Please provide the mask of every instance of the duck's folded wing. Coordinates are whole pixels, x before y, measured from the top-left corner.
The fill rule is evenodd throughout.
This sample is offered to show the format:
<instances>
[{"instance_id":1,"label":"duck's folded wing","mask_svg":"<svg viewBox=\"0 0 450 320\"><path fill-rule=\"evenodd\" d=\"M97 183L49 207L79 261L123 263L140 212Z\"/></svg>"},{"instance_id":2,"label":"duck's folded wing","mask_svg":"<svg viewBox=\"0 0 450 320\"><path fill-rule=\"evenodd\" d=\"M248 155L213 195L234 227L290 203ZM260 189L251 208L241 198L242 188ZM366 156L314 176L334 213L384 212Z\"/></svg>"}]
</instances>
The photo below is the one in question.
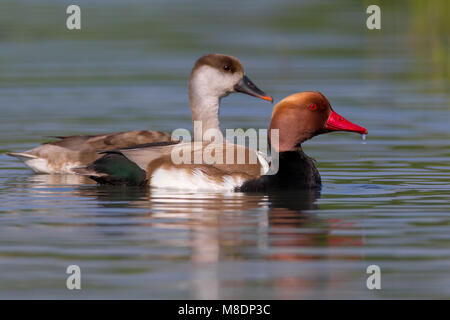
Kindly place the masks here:
<instances>
[{"instance_id":1,"label":"duck's folded wing","mask_svg":"<svg viewBox=\"0 0 450 320\"><path fill-rule=\"evenodd\" d=\"M133 162L137 165L143 170L147 170L150 163L155 160L164 156L170 155L174 147L186 146L191 145L187 143L183 143L179 141L169 141L167 142L159 142L139 145L127 148L102 152L106 154L111 153L120 153L128 159Z\"/></svg>"},{"instance_id":2,"label":"duck's folded wing","mask_svg":"<svg viewBox=\"0 0 450 320\"><path fill-rule=\"evenodd\" d=\"M150 143L171 141L171 135L167 133L152 131L139 131L122 132L98 135L88 135L57 137L51 137L59 140L45 143L33 149L19 153L8 153L8 155L20 158L36 172L49 173L72 173L72 168L77 166L86 165L100 157L99 152L107 150L115 150L142 144Z\"/></svg>"},{"instance_id":3,"label":"duck's folded wing","mask_svg":"<svg viewBox=\"0 0 450 320\"><path fill-rule=\"evenodd\" d=\"M145 185L147 181L147 169L150 163L154 160L169 154L175 145L180 144L178 141L172 141L168 142L162 142L139 145L127 148L116 150L102 151L103 156L86 166L78 167L73 169L74 172L81 175L88 176L92 179L102 184L123 185Z\"/></svg>"},{"instance_id":4,"label":"duck's folded wing","mask_svg":"<svg viewBox=\"0 0 450 320\"><path fill-rule=\"evenodd\" d=\"M166 173L170 176L178 176L183 175L187 177L201 175L203 180L221 183L231 180L243 182L249 179L258 177L266 171L266 161L262 155L243 146L226 143L217 144L205 142L186 143L182 142L161 142L114 150L105 151L103 157L84 167L73 169L76 173L89 176L96 181L103 184L143 185L150 181L157 187L160 183L150 180L156 175L161 177L161 172ZM207 159L214 160L209 164ZM198 182L202 179L194 180ZM188 178L184 180L193 180Z\"/></svg>"},{"instance_id":5,"label":"duck's folded wing","mask_svg":"<svg viewBox=\"0 0 450 320\"><path fill-rule=\"evenodd\" d=\"M147 180L145 171L141 169L133 162L120 153L113 153L108 153L86 166L74 168L73 171L78 174L90 177L92 179L101 184L121 185L138 186L142 186L146 185Z\"/></svg>"},{"instance_id":6,"label":"duck's folded wing","mask_svg":"<svg viewBox=\"0 0 450 320\"><path fill-rule=\"evenodd\" d=\"M268 166L266 156L258 151L253 150L241 145L228 143L224 143L222 152L223 161L214 163L213 166L225 172L232 173L245 173L255 177L264 174L266 171ZM218 145L212 144L207 147L213 147Z\"/></svg>"},{"instance_id":7,"label":"duck's folded wing","mask_svg":"<svg viewBox=\"0 0 450 320\"><path fill-rule=\"evenodd\" d=\"M106 134L94 135L67 136L63 137L53 137L60 140L47 143L43 145L52 145L57 146L71 150L91 150L97 152L104 150L114 150L150 143L170 141L172 136L168 133L155 131L137 130L136 131L120 132Z\"/></svg>"}]
</instances>

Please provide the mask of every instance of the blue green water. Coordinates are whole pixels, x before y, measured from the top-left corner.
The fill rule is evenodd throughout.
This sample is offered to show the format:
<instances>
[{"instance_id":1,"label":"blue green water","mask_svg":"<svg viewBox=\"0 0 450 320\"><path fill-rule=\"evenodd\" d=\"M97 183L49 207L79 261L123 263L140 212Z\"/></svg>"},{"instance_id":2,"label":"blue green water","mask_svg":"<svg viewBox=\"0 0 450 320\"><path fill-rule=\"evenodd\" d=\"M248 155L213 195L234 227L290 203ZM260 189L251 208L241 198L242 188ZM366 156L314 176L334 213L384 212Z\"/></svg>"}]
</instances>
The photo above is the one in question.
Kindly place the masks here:
<instances>
[{"instance_id":1,"label":"blue green water","mask_svg":"<svg viewBox=\"0 0 450 320\"><path fill-rule=\"evenodd\" d=\"M207 52L222 52L240 58L252 80L277 100L297 91L318 90L326 95L337 112L370 130L365 144L357 134L337 133L318 136L304 145L305 152L316 159L324 184L321 195L290 193L278 196L165 191L98 187L88 180L73 176L35 175L16 160L0 153L0 298L160 298L223 299L260 298L289 299L316 298L450 298L450 127L448 67L448 1L381 2L382 30L368 31L365 25L367 1L258 1L196 2L170 1L78 1L82 11L82 31L68 31L65 27L67 1L0 1L0 151L23 151L47 140L46 136L97 133L141 129L168 131L191 126L187 94L187 77L196 58ZM267 128L273 105L237 93L224 99L220 117L222 128ZM67 291L65 268L74 263L82 269L82 291ZM382 290L366 289L366 267L373 264L381 267Z\"/></svg>"}]
</instances>

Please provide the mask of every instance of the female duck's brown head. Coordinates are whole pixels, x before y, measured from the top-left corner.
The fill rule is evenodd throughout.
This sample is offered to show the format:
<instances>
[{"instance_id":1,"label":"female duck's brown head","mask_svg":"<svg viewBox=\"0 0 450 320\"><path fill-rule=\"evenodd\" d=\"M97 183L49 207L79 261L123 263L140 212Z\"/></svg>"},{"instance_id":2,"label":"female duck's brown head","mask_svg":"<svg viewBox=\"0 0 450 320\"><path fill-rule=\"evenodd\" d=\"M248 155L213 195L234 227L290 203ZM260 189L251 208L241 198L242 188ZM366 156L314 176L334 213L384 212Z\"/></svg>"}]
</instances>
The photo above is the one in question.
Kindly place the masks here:
<instances>
[{"instance_id":1,"label":"female duck's brown head","mask_svg":"<svg viewBox=\"0 0 450 320\"><path fill-rule=\"evenodd\" d=\"M211 129L215 130L216 134L221 134L219 119L219 115L220 99L231 93L240 92L273 102L272 98L258 88L245 74L243 66L237 58L228 55L218 54L206 54L197 60L192 70L189 80L189 97L192 114L192 119L194 123L194 140L202 140L203 133ZM201 127L196 126L195 122L201 123Z\"/></svg>"},{"instance_id":2,"label":"female duck's brown head","mask_svg":"<svg viewBox=\"0 0 450 320\"><path fill-rule=\"evenodd\" d=\"M298 150L301 146L301 143L317 135L334 131L346 131L367 134L368 130L349 121L335 112L326 97L319 92L302 92L288 96L277 104L274 109L271 120L270 129L279 129L279 143L278 152ZM271 130L268 131L271 138ZM276 144L272 144L276 149Z\"/></svg>"},{"instance_id":3,"label":"female duck's brown head","mask_svg":"<svg viewBox=\"0 0 450 320\"><path fill-rule=\"evenodd\" d=\"M220 98L234 92L240 92L273 102L273 99L257 87L245 74L244 69L240 61L235 57L227 55L214 53L204 55L197 60L192 70L189 82L190 84L190 95L199 94L205 96L212 96Z\"/></svg>"}]
</instances>

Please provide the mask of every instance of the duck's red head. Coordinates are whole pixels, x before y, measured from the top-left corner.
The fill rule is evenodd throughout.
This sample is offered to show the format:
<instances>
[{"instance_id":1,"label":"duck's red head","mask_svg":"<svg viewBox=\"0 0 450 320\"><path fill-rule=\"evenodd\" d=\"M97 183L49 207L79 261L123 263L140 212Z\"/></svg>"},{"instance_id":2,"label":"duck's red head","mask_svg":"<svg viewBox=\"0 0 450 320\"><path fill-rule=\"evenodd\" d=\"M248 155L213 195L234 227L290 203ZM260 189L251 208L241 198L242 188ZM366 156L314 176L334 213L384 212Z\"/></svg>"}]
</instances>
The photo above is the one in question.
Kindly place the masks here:
<instances>
[{"instance_id":1,"label":"duck's red head","mask_svg":"<svg viewBox=\"0 0 450 320\"><path fill-rule=\"evenodd\" d=\"M334 131L343 131L354 132L362 134L366 134L369 132L365 128L357 125L345 119L334 111L326 97L319 92L301 92L289 96L280 101L274 108L271 121L270 129L279 129L279 152L294 150L300 148L301 143L317 135ZM269 129L269 137L271 131Z\"/></svg>"}]
</instances>

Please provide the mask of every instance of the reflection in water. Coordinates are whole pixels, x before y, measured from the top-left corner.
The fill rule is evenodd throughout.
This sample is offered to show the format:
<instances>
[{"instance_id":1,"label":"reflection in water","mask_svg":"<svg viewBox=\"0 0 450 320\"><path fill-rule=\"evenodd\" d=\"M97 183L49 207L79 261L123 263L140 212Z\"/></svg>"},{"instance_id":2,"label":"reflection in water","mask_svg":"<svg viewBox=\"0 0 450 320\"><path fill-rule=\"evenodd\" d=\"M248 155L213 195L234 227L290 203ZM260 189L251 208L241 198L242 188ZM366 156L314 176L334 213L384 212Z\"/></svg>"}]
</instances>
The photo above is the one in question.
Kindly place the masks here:
<instances>
[{"instance_id":1,"label":"reflection in water","mask_svg":"<svg viewBox=\"0 0 450 320\"><path fill-rule=\"evenodd\" d=\"M148 233L152 240L144 248L143 255L151 254L153 246L164 248L168 255L162 254L160 260L173 259L187 262L185 271L189 276L189 291L193 298L205 299L224 298L224 287L232 291L238 288L251 288L253 271L245 265L262 259L270 265L289 263L291 267L288 272L271 267L257 271L270 286L273 298L300 298L313 288L334 286L345 281L350 275L333 271L326 265L319 270L309 264L318 261L325 261L333 257L333 252L324 255L323 251L342 246L360 246L362 242L360 236L334 234L343 224L337 219L322 219L316 213L319 208L317 201L320 197L320 191L310 190L265 194L181 192L170 190L89 185L83 177L67 176L36 175L30 177L27 189L37 193L51 194L54 198L59 194L81 201L88 199L101 209L89 214L94 218L99 219L99 223L89 223L103 238L109 235L111 230L105 226L105 217L118 227L114 234L125 239L134 236L135 229L129 228L130 224L141 228L139 232ZM350 254L345 258L352 260L361 259L360 255ZM117 208L122 213L112 215L106 213ZM184 249L173 256L169 251ZM353 228L347 223L344 228Z\"/></svg>"},{"instance_id":2,"label":"reflection in water","mask_svg":"<svg viewBox=\"0 0 450 320\"><path fill-rule=\"evenodd\" d=\"M30 182L30 187L37 188L41 187L56 186L60 186L67 185L65 186L77 185L92 184L96 184L92 180L88 178L83 176L73 175L61 175L33 174L28 177L28 181Z\"/></svg>"},{"instance_id":3,"label":"reflection in water","mask_svg":"<svg viewBox=\"0 0 450 320\"><path fill-rule=\"evenodd\" d=\"M227 262L242 262L263 259L267 261L297 263L296 269L302 276L292 272L285 274L276 270L267 271L267 279L273 290L273 298L292 298L301 297L301 293L318 286L330 286L343 281L347 275L341 273L336 277L327 272L324 279L324 270L316 271L303 263L324 259L323 254L311 248L324 248L343 245L361 245L361 240L356 236L333 236L333 230L340 227L339 220L323 220L314 213L318 208L317 201L320 197L320 192L316 190L307 190L291 192L265 194L219 193L185 193L169 190L86 185L84 180L79 177L41 175L30 178L30 189L43 188L49 192L56 193L50 187L61 183L79 186L71 190L71 197L92 199L99 206L106 209L121 208L131 208L128 219L122 215L119 222L124 228L115 234L126 238L128 233L133 231L125 227L136 217L137 208L145 214L139 225L147 228L148 232L168 232L172 236L160 236L156 238L158 245L167 248L188 248L188 256L171 257L170 259L186 259L190 262L186 271L190 273L190 291L193 297L201 299L222 298L220 287L245 288L252 282L245 278L234 279L233 274L240 272ZM110 232L99 223L97 232ZM100 217L105 213L101 211L95 214ZM359 259L359 256L354 256L350 259ZM223 274L224 264L227 274Z\"/></svg>"}]
</instances>

